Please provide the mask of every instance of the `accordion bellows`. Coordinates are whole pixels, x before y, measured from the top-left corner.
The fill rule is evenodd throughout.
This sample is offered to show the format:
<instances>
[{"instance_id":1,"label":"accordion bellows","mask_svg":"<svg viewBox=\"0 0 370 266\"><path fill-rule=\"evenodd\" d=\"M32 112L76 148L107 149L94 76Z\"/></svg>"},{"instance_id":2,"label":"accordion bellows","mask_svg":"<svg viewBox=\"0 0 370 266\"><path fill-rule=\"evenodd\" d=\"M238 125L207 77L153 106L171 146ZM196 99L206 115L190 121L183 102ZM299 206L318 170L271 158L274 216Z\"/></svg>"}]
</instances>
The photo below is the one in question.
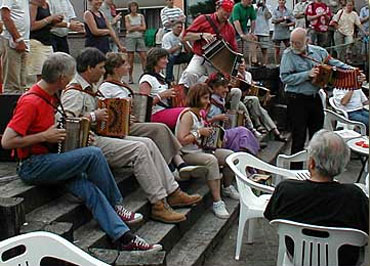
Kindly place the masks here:
<instances>
[{"instance_id":1,"label":"accordion bellows","mask_svg":"<svg viewBox=\"0 0 370 266\"><path fill-rule=\"evenodd\" d=\"M116 137L122 137L127 136L129 132L130 112L130 107L131 101L128 99L122 98L124 99L116 98L112 98L108 99L98 99L98 108L107 108L108 112L108 121L99 121L97 124L96 133L103 136Z\"/></svg>"},{"instance_id":2,"label":"accordion bellows","mask_svg":"<svg viewBox=\"0 0 370 266\"><path fill-rule=\"evenodd\" d=\"M360 89L362 84L358 81L358 79L361 73L360 73L359 69L347 69L349 70L338 69L328 65L322 64L318 66L319 68L319 74L312 81L313 84L322 88L328 86L334 87L340 89Z\"/></svg>"}]
</instances>

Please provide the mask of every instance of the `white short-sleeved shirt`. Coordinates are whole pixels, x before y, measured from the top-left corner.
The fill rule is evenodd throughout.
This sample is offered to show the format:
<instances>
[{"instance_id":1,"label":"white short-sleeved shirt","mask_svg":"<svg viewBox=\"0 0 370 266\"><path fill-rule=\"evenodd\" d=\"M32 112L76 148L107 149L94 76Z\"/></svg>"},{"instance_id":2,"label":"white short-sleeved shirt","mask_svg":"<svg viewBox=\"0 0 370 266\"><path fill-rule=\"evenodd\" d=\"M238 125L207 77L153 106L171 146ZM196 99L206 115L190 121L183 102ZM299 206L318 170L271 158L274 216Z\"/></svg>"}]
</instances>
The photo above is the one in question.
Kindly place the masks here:
<instances>
[{"instance_id":1,"label":"white short-sleeved shirt","mask_svg":"<svg viewBox=\"0 0 370 266\"><path fill-rule=\"evenodd\" d=\"M151 89L150 96L154 97L158 94L168 89L168 85L166 84L161 84L157 79L157 78L148 74L146 74L142 76L139 82L139 84L146 82L151 86ZM154 106L153 105L152 114L154 114L159 111L166 109L167 108L158 104ZM163 98L161 102L166 106L170 106L168 100Z\"/></svg>"},{"instance_id":2,"label":"white short-sleeved shirt","mask_svg":"<svg viewBox=\"0 0 370 266\"><path fill-rule=\"evenodd\" d=\"M106 98L129 98L131 97L131 93L128 89L113 83L107 82L105 82L100 85L99 90L104 96Z\"/></svg>"},{"instance_id":3,"label":"white short-sleeved shirt","mask_svg":"<svg viewBox=\"0 0 370 266\"><path fill-rule=\"evenodd\" d=\"M70 1L71 0L48 0L50 10L51 14L62 14L63 16L63 21L65 22L69 22L74 19L76 19L76 16L75 11ZM65 27L52 27L51 32L55 35L60 37L64 37L68 35L69 31L69 29Z\"/></svg>"},{"instance_id":4,"label":"white short-sleeved shirt","mask_svg":"<svg viewBox=\"0 0 370 266\"><path fill-rule=\"evenodd\" d=\"M354 90L353 94L350 100L346 105L342 105L341 102L342 98L345 96L348 91L348 90L339 89L335 89L333 90L333 94L334 100L336 105L341 108L348 112L351 112L363 109L363 103L367 101L368 100L366 96L361 89Z\"/></svg>"},{"instance_id":5,"label":"white short-sleeved shirt","mask_svg":"<svg viewBox=\"0 0 370 266\"><path fill-rule=\"evenodd\" d=\"M0 5L0 9L6 9L10 10L10 16L16 27L21 37L24 38L26 44L29 48L30 25L30 17L29 4L29 0L2 0ZM2 36L6 39L12 41L13 39L11 35L5 27ZM14 41L12 45L15 45Z\"/></svg>"},{"instance_id":6,"label":"white short-sleeved shirt","mask_svg":"<svg viewBox=\"0 0 370 266\"><path fill-rule=\"evenodd\" d=\"M333 20L338 22L338 31L344 35L348 36L352 36L354 35L355 25L360 26L361 24L360 19L358 15L354 10L350 13L348 13L342 9L337 12L333 18Z\"/></svg>"},{"instance_id":7,"label":"white short-sleeved shirt","mask_svg":"<svg viewBox=\"0 0 370 266\"><path fill-rule=\"evenodd\" d=\"M179 36L176 36L172 31L167 33L163 36L162 43L162 48L166 49L167 50L171 49L171 48L180 44L181 44L181 42ZM178 55L180 52L180 50L178 50L172 55Z\"/></svg>"}]
</instances>

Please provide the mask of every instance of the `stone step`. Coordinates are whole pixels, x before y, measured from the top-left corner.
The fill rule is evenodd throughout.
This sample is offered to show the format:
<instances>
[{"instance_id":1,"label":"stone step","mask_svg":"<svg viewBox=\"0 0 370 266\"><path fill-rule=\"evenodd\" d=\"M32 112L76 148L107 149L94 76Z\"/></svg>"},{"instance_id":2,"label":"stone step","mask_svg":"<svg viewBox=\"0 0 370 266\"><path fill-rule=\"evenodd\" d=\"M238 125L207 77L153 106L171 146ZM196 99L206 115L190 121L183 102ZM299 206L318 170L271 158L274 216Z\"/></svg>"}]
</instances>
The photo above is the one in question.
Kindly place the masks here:
<instances>
[{"instance_id":1,"label":"stone step","mask_svg":"<svg viewBox=\"0 0 370 266\"><path fill-rule=\"evenodd\" d=\"M230 217L227 219L220 219L216 218L210 209L207 209L200 219L194 224L192 228L185 233L181 240L177 242L172 249L167 255L166 260L168 265L184 266L201 265L204 263L205 259L213 250L226 233L232 224L237 220L239 211L239 202L225 198L225 201L227 208L230 213Z\"/></svg>"},{"instance_id":2,"label":"stone step","mask_svg":"<svg viewBox=\"0 0 370 266\"><path fill-rule=\"evenodd\" d=\"M136 233L151 243L160 243L164 246L166 251L170 249L175 243L196 221L200 217L204 211L211 203L210 193L204 179L198 179L183 186L184 190L190 193L198 193L203 196L203 201L197 205L190 208L185 208L177 209L181 212L186 214L187 220L176 225L172 224L166 224L150 220L147 221L138 228L132 228ZM93 220L75 230L74 235L75 244L85 250L92 248L114 248L111 244L108 237L100 228L96 222ZM145 218L148 218L150 214L150 203L145 199L142 191L138 190L130 195L126 200L125 205L132 210L142 212ZM140 194L142 198L140 200Z\"/></svg>"},{"instance_id":3,"label":"stone step","mask_svg":"<svg viewBox=\"0 0 370 266\"><path fill-rule=\"evenodd\" d=\"M268 144L267 147L263 149L258 153L258 157L262 160L268 163L274 163L275 160L278 155L279 154L284 150L291 139L291 134L289 133L285 135L288 139L287 143L282 142L273 140L271 140L271 136L266 137L265 142L266 140Z\"/></svg>"}]
</instances>

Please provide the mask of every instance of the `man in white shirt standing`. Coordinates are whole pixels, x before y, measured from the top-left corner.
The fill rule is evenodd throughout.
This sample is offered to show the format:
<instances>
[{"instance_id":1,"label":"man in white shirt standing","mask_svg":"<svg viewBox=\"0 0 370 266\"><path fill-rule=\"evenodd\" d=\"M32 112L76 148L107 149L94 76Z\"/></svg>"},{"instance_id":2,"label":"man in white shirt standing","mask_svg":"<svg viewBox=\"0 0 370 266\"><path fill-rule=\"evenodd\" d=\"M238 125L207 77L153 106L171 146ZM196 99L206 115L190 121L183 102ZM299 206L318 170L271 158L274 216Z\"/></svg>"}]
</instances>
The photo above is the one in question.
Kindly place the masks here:
<instances>
[{"instance_id":1,"label":"man in white shirt standing","mask_svg":"<svg viewBox=\"0 0 370 266\"><path fill-rule=\"evenodd\" d=\"M192 57L191 49L186 43L181 40L180 35L183 29L183 21L177 21L172 25L172 30L164 35L162 41L162 48L166 49L169 54L168 59L168 63L166 69L166 82L170 83L174 81L173 74L173 68L175 64L189 63ZM187 52L181 52L184 46Z\"/></svg>"},{"instance_id":2,"label":"man in white shirt standing","mask_svg":"<svg viewBox=\"0 0 370 266\"><path fill-rule=\"evenodd\" d=\"M48 1L51 14L63 14L63 22L57 27L51 28L52 44L54 52L62 52L69 53L69 47L68 43L67 38L69 31L84 32L84 24L76 20L76 15L73 6L69 0L50 0Z\"/></svg>"},{"instance_id":3,"label":"man in white shirt standing","mask_svg":"<svg viewBox=\"0 0 370 266\"><path fill-rule=\"evenodd\" d=\"M2 34L1 50L3 70L3 84L4 92L24 92L27 88L27 84L26 80L28 75L26 65L26 54L29 50L30 20L29 0L2 0L0 8L1 10L1 17L4 23L4 30Z\"/></svg>"},{"instance_id":4,"label":"man in white shirt standing","mask_svg":"<svg viewBox=\"0 0 370 266\"><path fill-rule=\"evenodd\" d=\"M298 27L303 28L307 28L306 14L306 11L307 7L310 3L310 1L306 0L302 0L294 6L293 13L294 18L295 16L296 22L295 27L298 28Z\"/></svg>"},{"instance_id":5,"label":"man in white shirt standing","mask_svg":"<svg viewBox=\"0 0 370 266\"><path fill-rule=\"evenodd\" d=\"M258 39L259 45L261 49L262 55L262 66L266 66L268 57L267 56L267 49L269 48L270 44L270 30L269 21L272 16L271 12L270 11L266 5L266 0L261 0L257 3L257 7L256 12L257 12L254 32Z\"/></svg>"},{"instance_id":6,"label":"man in white shirt standing","mask_svg":"<svg viewBox=\"0 0 370 266\"><path fill-rule=\"evenodd\" d=\"M162 25L163 25L165 33L170 32L173 25L176 21L180 21L185 22L186 17L183 12L183 10L177 7L174 7L174 0L166 0L166 2L167 6L162 9L160 13Z\"/></svg>"}]
</instances>

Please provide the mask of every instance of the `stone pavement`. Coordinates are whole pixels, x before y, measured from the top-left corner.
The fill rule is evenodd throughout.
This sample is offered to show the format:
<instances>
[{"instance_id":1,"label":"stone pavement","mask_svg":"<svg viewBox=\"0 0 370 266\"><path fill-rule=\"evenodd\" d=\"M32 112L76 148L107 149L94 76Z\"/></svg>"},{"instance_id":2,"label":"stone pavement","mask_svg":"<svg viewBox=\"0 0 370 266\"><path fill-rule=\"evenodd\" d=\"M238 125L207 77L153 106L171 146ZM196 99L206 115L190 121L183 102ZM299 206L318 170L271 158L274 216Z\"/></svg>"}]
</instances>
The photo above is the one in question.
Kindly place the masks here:
<instances>
[{"instance_id":1,"label":"stone pavement","mask_svg":"<svg viewBox=\"0 0 370 266\"><path fill-rule=\"evenodd\" d=\"M266 219L258 219L257 221L253 244L247 244L247 231L246 229L243 238L240 260L236 261L234 258L235 254L236 242L238 227L238 223L236 222L214 250L214 251L206 260L205 266L237 266L241 265L256 266L272 266L276 265L278 246L278 239L275 227L270 226ZM356 181L361 167L360 161L352 159L348 165L346 171L338 177L338 181L345 183L352 183ZM365 265L369 265L369 258L368 249L366 249ZM360 182L364 182L363 178Z\"/></svg>"}]
</instances>

